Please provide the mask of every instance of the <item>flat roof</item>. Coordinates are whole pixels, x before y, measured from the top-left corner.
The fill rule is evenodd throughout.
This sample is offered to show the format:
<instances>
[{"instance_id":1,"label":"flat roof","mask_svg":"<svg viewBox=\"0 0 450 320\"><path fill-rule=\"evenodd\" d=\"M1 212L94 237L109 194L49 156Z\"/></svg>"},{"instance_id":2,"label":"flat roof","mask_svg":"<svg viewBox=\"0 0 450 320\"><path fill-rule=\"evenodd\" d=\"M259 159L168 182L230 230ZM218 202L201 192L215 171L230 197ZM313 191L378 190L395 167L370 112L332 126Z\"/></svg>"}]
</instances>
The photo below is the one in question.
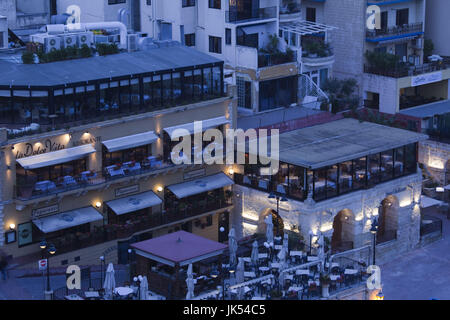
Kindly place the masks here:
<instances>
[{"instance_id":1,"label":"flat roof","mask_svg":"<svg viewBox=\"0 0 450 320\"><path fill-rule=\"evenodd\" d=\"M0 85L27 86L52 86L110 78L169 70L211 64L221 64L223 61L206 54L185 46L178 45L128 53L121 53L105 56L100 56L40 64L27 65L4 61L0 61Z\"/></svg>"},{"instance_id":2,"label":"flat roof","mask_svg":"<svg viewBox=\"0 0 450 320\"><path fill-rule=\"evenodd\" d=\"M179 231L159 237L132 244L130 245L137 250L137 254L159 262L173 266L174 264L184 265L209 258L209 257L221 254L228 246L224 244L204 238L200 236L184 231Z\"/></svg>"},{"instance_id":3,"label":"flat roof","mask_svg":"<svg viewBox=\"0 0 450 320\"><path fill-rule=\"evenodd\" d=\"M420 141L428 139L427 135L405 130L381 125L369 122L361 122L355 119L346 118L339 120L283 133L279 137L280 144L279 151L279 157L280 161L312 169L316 169L357 158L377 153Z\"/></svg>"},{"instance_id":4,"label":"flat roof","mask_svg":"<svg viewBox=\"0 0 450 320\"><path fill-rule=\"evenodd\" d=\"M450 113L450 100L446 100L423 105L406 109L399 112L401 114L423 119L432 117L435 115L440 115Z\"/></svg>"}]
</instances>

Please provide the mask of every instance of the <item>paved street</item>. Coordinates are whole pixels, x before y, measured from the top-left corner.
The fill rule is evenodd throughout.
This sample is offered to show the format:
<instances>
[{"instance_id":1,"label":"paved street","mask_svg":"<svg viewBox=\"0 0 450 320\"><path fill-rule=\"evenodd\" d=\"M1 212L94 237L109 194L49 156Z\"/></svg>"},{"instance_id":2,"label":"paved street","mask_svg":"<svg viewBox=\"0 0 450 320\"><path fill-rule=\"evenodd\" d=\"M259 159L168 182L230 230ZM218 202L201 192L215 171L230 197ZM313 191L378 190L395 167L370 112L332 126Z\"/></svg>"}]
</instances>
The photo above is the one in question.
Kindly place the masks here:
<instances>
[{"instance_id":1,"label":"paved street","mask_svg":"<svg viewBox=\"0 0 450 320\"><path fill-rule=\"evenodd\" d=\"M404 255L393 261L381 266L381 272L383 287L383 291L386 300L400 299L403 300L428 300L432 299L445 300L450 299L450 220L448 220L442 215L436 215L443 220L443 239Z\"/></svg>"}]
</instances>

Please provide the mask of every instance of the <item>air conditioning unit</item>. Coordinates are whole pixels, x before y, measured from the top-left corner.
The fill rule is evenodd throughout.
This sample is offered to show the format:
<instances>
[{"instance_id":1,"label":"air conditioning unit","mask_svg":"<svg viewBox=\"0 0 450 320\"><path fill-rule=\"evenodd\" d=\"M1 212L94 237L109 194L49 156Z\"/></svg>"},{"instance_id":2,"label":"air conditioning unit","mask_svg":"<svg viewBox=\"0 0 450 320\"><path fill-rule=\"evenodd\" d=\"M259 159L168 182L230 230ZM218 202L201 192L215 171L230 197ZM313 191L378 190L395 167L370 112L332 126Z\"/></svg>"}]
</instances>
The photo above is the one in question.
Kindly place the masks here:
<instances>
[{"instance_id":1,"label":"air conditioning unit","mask_svg":"<svg viewBox=\"0 0 450 320\"><path fill-rule=\"evenodd\" d=\"M71 35L64 35L63 38L63 44L64 48L71 47L78 47L78 39L77 35L73 34L69 34Z\"/></svg>"},{"instance_id":2,"label":"air conditioning unit","mask_svg":"<svg viewBox=\"0 0 450 320\"><path fill-rule=\"evenodd\" d=\"M138 35L136 34L129 34L127 37L127 44L128 52L138 51Z\"/></svg>"},{"instance_id":3,"label":"air conditioning unit","mask_svg":"<svg viewBox=\"0 0 450 320\"><path fill-rule=\"evenodd\" d=\"M78 46L81 47L84 45L91 46L93 41L93 33L91 32L85 32L87 33L82 33L78 34Z\"/></svg>"},{"instance_id":4,"label":"air conditioning unit","mask_svg":"<svg viewBox=\"0 0 450 320\"><path fill-rule=\"evenodd\" d=\"M108 35L108 41L111 43L116 43L120 42L120 36L119 34L116 34L112 35Z\"/></svg>"},{"instance_id":5,"label":"air conditioning unit","mask_svg":"<svg viewBox=\"0 0 450 320\"><path fill-rule=\"evenodd\" d=\"M44 37L44 49L46 53L48 53L52 51L59 50L61 49L61 40L63 40L59 37L53 36L48 36Z\"/></svg>"}]
</instances>

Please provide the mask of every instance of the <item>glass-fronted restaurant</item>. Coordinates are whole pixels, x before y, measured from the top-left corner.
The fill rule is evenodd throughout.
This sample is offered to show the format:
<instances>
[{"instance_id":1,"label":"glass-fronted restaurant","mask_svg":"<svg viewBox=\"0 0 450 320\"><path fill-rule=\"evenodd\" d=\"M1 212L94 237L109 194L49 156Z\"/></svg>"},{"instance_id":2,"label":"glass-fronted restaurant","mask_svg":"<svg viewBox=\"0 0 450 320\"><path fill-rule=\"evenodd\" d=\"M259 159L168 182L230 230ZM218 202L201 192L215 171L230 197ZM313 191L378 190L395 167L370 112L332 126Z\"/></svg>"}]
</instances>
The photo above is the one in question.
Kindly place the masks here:
<instances>
[{"instance_id":1,"label":"glass-fronted restaurant","mask_svg":"<svg viewBox=\"0 0 450 320\"><path fill-rule=\"evenodd\" d=\"M235 174L236 183L249 186L264 191L285 195L290 198L302 201L306 200L310 194L315 201L321 201L351 192L372 187L378 184L412 174L417 172L418 141L427 136L412 132L378 125L370 123L361 123L353 119L344 119L325 124L297 130L280 135L280 160L278 172L273 175L261 175L262 164L249 164L249 155L239 174ZM339 136L340 131L349 131ZM390 148L391 144L398 147Z\"/></svg>"},{"instance_id":2,"label":"glass-fronted restaurant","mask_svg":"<svg viewBox=\"0 0 450 320\"><path fill-rule=\"evenodd\" d=\"M23 73L30 72L29 76L38 83L39 77L44 78L36 86L29 79L12 80L11 76L3 79L0 75L0 124L16 124L25 125L33 123L44 125L64 123L114 115L126 115L153 111L215 98L223 96L223 61L195 53L195 59L188 55L194 55L188 47L151 49L148 58L145 51L135 55L131 55L131 59L120 59L121 54L110 56L108 62L98 61L95 71L90 70L92 61L99 58L79 59L74 66L68 65L64 62L46 64L34 66L36 75L26 69ZM186 51L186 61L192 60L192 65L179 67L175 59L172 67L168 67L167 60L155 61L155 55L159 54L158 59L170 59L173 50ZM55 72L56 81L48 85L41 85L49 81L45 74ZM114 70L118 68L131 71L119 75ZM77 81L72 80L82 78L85 73L85 80ZM158 52L163 49L174 49L170 51ZM16 68L29 67L17 64ZM74 78L70 71L78 73Z\"/></svg>"}]
</instances>

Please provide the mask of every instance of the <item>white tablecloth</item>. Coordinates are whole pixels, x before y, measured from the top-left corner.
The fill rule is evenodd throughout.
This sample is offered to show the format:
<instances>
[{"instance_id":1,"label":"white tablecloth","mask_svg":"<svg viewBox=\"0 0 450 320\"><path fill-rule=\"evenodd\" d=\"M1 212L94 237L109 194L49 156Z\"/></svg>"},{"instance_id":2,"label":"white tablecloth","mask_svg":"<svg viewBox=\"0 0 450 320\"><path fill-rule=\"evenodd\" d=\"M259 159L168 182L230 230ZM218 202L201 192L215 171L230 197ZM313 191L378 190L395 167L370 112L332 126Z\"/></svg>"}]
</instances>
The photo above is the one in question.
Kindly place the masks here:
<instances>
[{"instance_id":1,"label":"white tablecloth","mask_svg":"<svg viewBox=\"0 0 450 320\"><path fill-rule=\"evenodd\" d=\"M358 270L352 269L345 269L344 274L349 275L353 275L358 273Z\"/></svg>"}]
</instances>

